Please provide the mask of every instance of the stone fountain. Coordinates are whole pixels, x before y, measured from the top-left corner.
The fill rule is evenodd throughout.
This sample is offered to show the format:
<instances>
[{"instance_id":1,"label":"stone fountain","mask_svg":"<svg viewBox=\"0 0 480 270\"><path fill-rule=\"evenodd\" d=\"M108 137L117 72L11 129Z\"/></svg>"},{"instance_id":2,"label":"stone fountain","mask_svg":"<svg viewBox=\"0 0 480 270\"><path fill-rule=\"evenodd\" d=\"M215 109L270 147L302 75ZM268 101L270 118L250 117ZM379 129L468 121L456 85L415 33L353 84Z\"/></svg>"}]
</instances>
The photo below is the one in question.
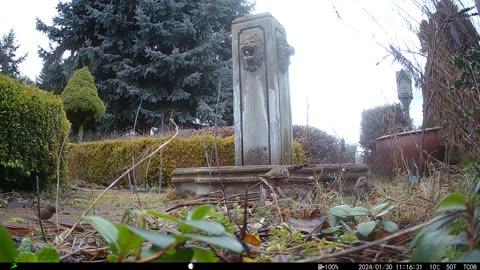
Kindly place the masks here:
<instances>
[{"instance_id":1,"label":"stone fountain","mask_svg":"<svg viewBox=\"0 0 480 270\"><path fill-rule=\"evenodd\" d=\"M293 146L292 123L288 69L290 64L290 56L294 54L294 49L287 42L285 30L273 16L267 13L262 14L240 17L232 21L232 48L233 70L235 150L235 166L184 168L178 168L174 170L172 181L178 193L189 193L197 195L203 195L221 189L222 183L227 194L237 194L243 192L248 187L256 185L260 180L253 175L265 173L275 166L285 165L293 165ZM358 177L367 174L368 166L361 164L325 164L310 168L304 168L290 172L289 185L312 183L312 176L321 176L321 180L327 182L342 178L347 189L352 187Z\"/></svg>"}]
</instances>

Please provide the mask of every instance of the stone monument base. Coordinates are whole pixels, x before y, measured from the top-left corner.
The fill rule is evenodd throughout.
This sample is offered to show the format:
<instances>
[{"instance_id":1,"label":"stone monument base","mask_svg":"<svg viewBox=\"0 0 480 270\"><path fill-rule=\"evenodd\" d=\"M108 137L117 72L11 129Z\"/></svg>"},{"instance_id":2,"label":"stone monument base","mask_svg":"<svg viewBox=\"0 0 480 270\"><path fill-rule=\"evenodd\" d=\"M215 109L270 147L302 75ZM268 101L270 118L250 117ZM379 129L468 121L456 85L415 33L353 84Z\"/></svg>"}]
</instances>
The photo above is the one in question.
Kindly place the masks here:
<instances>
[{"instance_id":1,"label":"stone monument base","mask_svg":"<svg viewBox=\"0 0 480 270\"><path fill-rule=\"evenodd\" d=\"M173 175L172 182L175 187L178 194L184 194L186 193L197 196L205 195L217 191L222 190L222 184L219 177L223 180L224 189L226 194L239 194L245 192L246 188L254 187L249 189L249 193L258 192L260 179L254 175L266 173L275 166L267 165L252 165L250 166L224 166L219 168L215 167L178 168L174 170ZM313 177L317 177L326 185L333 183L333 186L337 189L341 187L343 191L351 190L359 176L367 176L368 170L368 166L363 164L349 164L324 164L318 165L314 168L303 168L299 170L290 171L289 181L286 187L290 185L307 185L313 183ZM342 183L335 182L334 179L343 179Z\"/></svg>"}]
</instances>

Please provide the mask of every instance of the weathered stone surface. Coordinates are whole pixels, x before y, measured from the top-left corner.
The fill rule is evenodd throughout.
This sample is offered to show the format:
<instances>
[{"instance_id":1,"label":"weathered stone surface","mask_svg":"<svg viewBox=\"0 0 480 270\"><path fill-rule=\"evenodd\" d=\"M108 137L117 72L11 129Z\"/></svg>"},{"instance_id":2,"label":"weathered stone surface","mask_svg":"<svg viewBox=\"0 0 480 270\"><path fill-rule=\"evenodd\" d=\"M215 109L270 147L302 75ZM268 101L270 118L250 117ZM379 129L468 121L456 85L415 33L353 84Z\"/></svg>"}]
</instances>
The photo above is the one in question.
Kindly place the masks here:
<instances>
[{"instance_id":1,"label":"weathered stone surface","mask_svg":"<svg viewBox=\"0 0 480 270\"><path fill-rule=\"evenodd\" d=\"M290 62L290 56L294 54L294 50L287 42L284 28L268 13L237 18L232 24L232 40L234 111L235 149L235 166L214 167L178 168L174 170L172 182L178 193L188 193L196 195L204 195L224 189L227 194L239 194L249 188L252 193L258 191L260 179L255 175L267 173L272 167L282 165L291 165L293 161L293 144L292 123L288 69ZM333 183L332 187L352 189L358 177L367 175L368 167L362 164L324 164L314 168L304 168L300 170L290 171L288 185L300 185L311 184L313 177L318 177L328 186Z\"/></svg>"},{"instance_id":2,"label":"weathered stone surface","mask_svg":"<svg viewBox=\"0 0 480 270\"><path fill-rule=\"evenodd\" d=\"M261 181L256 175L265 173L275 166L265 165L258 165L256 166L223 166L218 169L215 167L178 168L174 170L172 181L178 193L187 193L195 195L205 195L215 191L221 190L221 180L222 178L226 194L236 194L244 192L246 188L251 187L257 184ZM310 168L304 168L290 172L288 183L286 187L293 185L304 185L312 183L312 177L321 177L321 181L327 185L331 184L342 174L342 183L334 183L332 186L337 188L341 185L344 190L352 190L358 177L367 175L369 167L362 164L322 164L314 169ZM249 190L249 193L258 191L259 185Z\"/></svg>"},{"instance_id":3,"label":"weathered stone surface","mask_svg":"<svg viewBox=\"0 0 480 270\"><path fill-rule=\"evenodd\" d=\"M290 62L289 58L294 52L293 48L288 45L284 28L268 13L237 18L232 24L232 42L234 105L235 139L235 154L237 166L248 165L290 165L293 161L293 142L288 67Z\"/></svg>"}]
</instances>

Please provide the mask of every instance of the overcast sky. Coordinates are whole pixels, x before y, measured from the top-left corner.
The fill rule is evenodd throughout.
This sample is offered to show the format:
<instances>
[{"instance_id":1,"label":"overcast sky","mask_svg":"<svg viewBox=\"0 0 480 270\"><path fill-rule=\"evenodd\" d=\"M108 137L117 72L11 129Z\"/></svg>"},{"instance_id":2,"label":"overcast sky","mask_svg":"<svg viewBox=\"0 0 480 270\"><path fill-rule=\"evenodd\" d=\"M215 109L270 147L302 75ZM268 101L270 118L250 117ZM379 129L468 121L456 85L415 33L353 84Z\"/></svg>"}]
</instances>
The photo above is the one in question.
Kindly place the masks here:
<instances>
[{"instance_id":1,"label":"overcast sky","mask_svg":"<svg viewBox=\"0 0 480 270\"><path fill-rule=\"evenodd\" d=\"M391 57L384 58L388 52L381 46L388 46L391 42L413 44L419 43L414 34L406 28L405 13L419 21L421 15L417 9L409 7L411 1L393 0L344 0L340 1L326 0L297 0L293 1L281 0L256 0L257 6L255 13L270 12L285 28L289 44L295 48L295 55L291 57L291 64L289 70L293 120L293 124L306 124L308 114L308 124L345 140L353 144L359 141L361 114L363 110L386 104L398 102L396 87L395 72L401 69L400 65L393 63ZM36 16L49 25L56 12L57 0L3 0L1 10L10 10L0 15L0 34L3 36L13 27L19 46L18 54L29 53L27 60L20 65L21 72L34 80L39 73L43 64L37 54L38 46L48 47L48 39L34 28ZM421 125L421 92L414 89L410 113L416 126Z\"/></svg>"}]
</instances>

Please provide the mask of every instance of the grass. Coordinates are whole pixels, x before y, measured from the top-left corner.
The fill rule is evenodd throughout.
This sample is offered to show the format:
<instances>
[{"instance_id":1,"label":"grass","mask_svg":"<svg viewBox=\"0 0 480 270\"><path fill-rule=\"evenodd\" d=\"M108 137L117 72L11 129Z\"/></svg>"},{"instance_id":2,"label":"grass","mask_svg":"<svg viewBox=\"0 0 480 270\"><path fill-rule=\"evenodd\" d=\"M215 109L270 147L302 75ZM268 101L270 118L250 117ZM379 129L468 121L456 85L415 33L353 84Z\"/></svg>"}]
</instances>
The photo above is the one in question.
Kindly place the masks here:
<instances>
[{"instance_id":1,"label":"grass","mask_svg":"<svg viewBox=\"0 0 480 270\"><path fill-rule=\"evenodd\" d=\"M328 228L328 218L321 227L310 233L303 231L297 224L313 225L323 216L328 216L332 208L339 205L360 206L372 210L375 206L390 201L395 207L382 218L396 222L401 230L412 227L429 220L436 214L435 207L444 196L455 189L468 189L468 184L456 175L444 175L440 173L434 173L418 182L411 183L406 176L399 176L392 179L371 177L377 191L367 198L362 200L350 195L327 189L320 185L314 187L291 187L284 189L290 197L283 199L278 199L278 203L270 199L263 202L257 200L249 203L247 208L246 233L257 235L260 242L257 246L250 246L250 252L242 254L244 259L259 262L294 261L306 259L323 254L333 254L346 251L364 242L355 236L354 231L344 230L334 233L321 233L322 229ZM105 193L97 202L95 215L101 216L107 219L127 222L135 226L140 226L133 214L132 209L152 209L162 212L174 205L195 199L191 197L179 196L172 188L161 194L156 193L141 192L137 195L131 191L111 190ZM351 259L356 262L387 261L400 261L408 258L408 245L416 234L410 233L389 241L383 251L376 246L345 256L341 256L335 261L347 261ZM61 210L70 209L72 217L78 217L97 197L101 191L98 186L89 186L84 183L73 183L62 189L60 217L64 214ZM209 219L224 225L230 232L240 236L244 224L244 201L240 198L230 200L229 208L232 219L227 218L225 205L217 205ZM169 213L177 217L186 217L195 206L179 208ZM376 229L367 241L373 241L389 235L383 231ZM348 225L352 230L360 223L370 221L371 217L361 216ZM10 217L10 221L20 223L14 217ZM92 209L88 214L93 214ZM48 193L44 193L48 198Z\"/></svg>"}]
</instances>

